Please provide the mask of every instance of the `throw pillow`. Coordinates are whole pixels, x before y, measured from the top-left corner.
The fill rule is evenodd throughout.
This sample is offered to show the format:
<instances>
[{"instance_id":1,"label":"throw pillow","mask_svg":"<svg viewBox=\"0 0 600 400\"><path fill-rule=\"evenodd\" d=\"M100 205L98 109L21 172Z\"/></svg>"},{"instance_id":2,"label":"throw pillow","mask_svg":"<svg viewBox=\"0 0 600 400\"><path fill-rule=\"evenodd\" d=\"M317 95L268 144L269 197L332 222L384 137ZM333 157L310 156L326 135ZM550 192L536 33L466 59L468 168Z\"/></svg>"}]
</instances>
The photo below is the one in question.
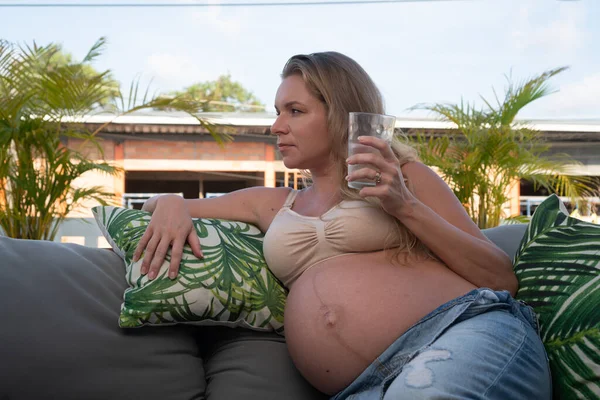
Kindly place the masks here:
<instances>
[{"instance_id":1,"label":"throw pillow","mask_svg":"<svg viewBox=\"0 0 600 400\"><path fill-rule=\"evenodd\" d=\"M204 258L200 259L194 256L189 245L185 246L178 277L172 280L167 275L170 258L170 251L161 267L157 278L151 281L140 273L142 259L135 263L131 260L134 252L150 221L151 214L144 211L108 206L96 206L92 210L99 227L112 248L125 262L128 287L125 291L119 322L120 327L139 327L145 325L164 325L178 323L192 323L202 325L223 325L233 327L238 326L261 331L274 331L283 334L283 316L287 291L267 267L262 252L263 235L256 227L242 222L213 219L194 219L193 222L201 242Z\"/></svg>"},{"instance_id":2,"label":"throw pillow","mask_svg":"<svg viewBox=\"0 0 600 400\"><path fill-rule=\"evenodd\" d=\"M557 196L553 194L537 207L515 257L514 267L520 286L516 297L532 306L538 314L542 339L548 353L556 398L565 399L600 399L600 226L570 217L566 209Z\"/></svg>"}]
</instances>

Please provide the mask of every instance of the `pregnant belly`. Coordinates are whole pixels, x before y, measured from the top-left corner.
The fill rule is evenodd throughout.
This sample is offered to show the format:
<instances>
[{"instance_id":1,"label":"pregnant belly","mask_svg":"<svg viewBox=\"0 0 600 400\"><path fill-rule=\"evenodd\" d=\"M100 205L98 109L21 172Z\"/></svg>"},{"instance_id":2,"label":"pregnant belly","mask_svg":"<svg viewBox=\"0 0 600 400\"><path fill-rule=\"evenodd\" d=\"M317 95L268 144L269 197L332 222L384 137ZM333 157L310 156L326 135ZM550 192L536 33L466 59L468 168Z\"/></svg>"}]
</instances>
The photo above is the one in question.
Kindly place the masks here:
<instances>
[{"instance_id":1,"label":"pregnant belly","mask_svg":"<svg viewBox=\"0 0 600 400\"><path fill-rule=\"evenodd\" d=\"M286 338L290 354L295 364L304 377L318 389L327 394L334 394L350 384L378 356L412 325L439 306L475 288L472 284L466 281L435 260L407 260L400 265L391 263L382 251L378 253L349 255L328 260L306 271L293 285L288 296L285 314Z\"/></svg>"}]
</instances>

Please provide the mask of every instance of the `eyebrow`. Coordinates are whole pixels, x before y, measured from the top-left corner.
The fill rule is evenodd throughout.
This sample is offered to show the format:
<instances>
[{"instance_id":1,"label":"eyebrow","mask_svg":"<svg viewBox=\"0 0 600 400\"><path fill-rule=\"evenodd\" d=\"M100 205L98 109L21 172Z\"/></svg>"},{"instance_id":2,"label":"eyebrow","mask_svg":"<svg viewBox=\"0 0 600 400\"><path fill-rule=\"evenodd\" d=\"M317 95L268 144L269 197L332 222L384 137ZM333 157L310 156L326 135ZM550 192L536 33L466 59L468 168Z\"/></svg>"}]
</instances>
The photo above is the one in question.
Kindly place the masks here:
<instances>
[{"instance_id":1,"label":"eyebrow","mask_svg":"<svg viewBox=\"0 0 600 400\"><path fill-rule=\"evenodd\" d=\"M284 106L284 108L288 108L295 105L299 105L304 106L304 104L298 101L297 101L293 100L295 101L290 101L285 103ZM276 105L275 104L274 106L277 111L278 109Z\"/></svg>"}]
</instances>

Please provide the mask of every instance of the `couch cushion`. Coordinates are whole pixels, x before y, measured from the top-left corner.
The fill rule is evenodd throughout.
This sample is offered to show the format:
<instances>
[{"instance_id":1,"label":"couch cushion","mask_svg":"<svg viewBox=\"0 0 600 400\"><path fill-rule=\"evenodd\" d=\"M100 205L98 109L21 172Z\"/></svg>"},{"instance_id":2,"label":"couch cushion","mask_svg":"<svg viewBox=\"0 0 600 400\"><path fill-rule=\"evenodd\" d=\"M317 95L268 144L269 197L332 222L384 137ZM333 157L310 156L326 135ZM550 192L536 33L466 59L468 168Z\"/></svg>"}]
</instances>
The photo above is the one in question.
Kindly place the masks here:
<instances>
[{"instance_id":1,"label":"couch cushion","mask_svg":"<svg viewBox=\"0 0 600 400\"><path fill-rule=\"evenodd\" d=\"M493 242L500 248L507 253L510 258L513 259L519 247L527 227L527 224L508 224L492 228L486 229L482 231L486 236L489 239Z\"/></svg>"},{"instance_id":2,"label":"couch cushion","mask_svg":"<svg viewBox=\"0 0 600 400\"><path fill-rule=\"evenodd\" d=\"M554 194L544 201L535 211L515 258L514 267L520 286L516 297L532 305L539 317L541 336L549 356L556 399L600 399L600 225L592 224L570 217L558 198Z\"/></svg>"},{"instance_id":3,"label":"couch cushion","mask_svg":"<svg viewBox=\"0 0 600 400\"><path fill-rule=\"evenodd\" d=\"M260 332L244 329L232 329L224 327L200 327L203 332L203 342L207 344L204 355L207 386L206 396L208 400L244 399L277 400L326 400L328 396L317 391L306 381L295 367L289 355L284 338L280 335L270 332Z\"/></svg>"},{"instance_id":4,"label":"couch cushion","mask_svg":"<svg viewBox=\"0 0 600 400\"><path fill-rule=\"evenodd\" d=\"M205 387L203 367L195 337L187 327L171 327L124 330L117 327L123 292L127 286L124 276L124 263L113 251L44 241L16 240L0 236L0 399L27 400L44 398L65 400L96 399L139 399L174 400L203 398Z\"/></svg>"},{"instance_id":5,"label":"couch cushion","mask_svg":"<svg viewBox=\"0 0 600 400\"><path fill-rule=\"evenodd\" d=\"M170 250L156 278L151 281L139 273L143 258L136 263L132 262L133 254L151 219L151 214L144 211L108 206L93 207L94 215L102 232L117 254L124 259L126 267L126 279L129 285L125 291L124 300L119 321L122 327L136 327L144 325L160 325L178 323L191 323L197 325L218 325L249 328L261 331L272 331L283 332L283 316L287 291L267 267L262 252L263 235L258 228L242 222L211 219L194 219L194 224L201 241L204 256L202 260L194 256L189 246L185 246L179 273L176 279L170 279L167 274L170 261Z\"/></svg>"}]
</instances>

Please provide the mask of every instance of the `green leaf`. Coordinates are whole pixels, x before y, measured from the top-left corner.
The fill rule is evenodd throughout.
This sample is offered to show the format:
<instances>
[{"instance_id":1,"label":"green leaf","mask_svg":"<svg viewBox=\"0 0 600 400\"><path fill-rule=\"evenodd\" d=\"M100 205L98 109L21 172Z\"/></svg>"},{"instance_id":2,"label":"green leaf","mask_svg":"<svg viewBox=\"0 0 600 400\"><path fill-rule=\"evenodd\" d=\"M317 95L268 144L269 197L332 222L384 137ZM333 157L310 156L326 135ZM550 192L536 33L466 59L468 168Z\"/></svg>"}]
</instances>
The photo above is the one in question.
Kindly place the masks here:
<instances>
[{"instance_id":1,"label":"green leaf","mask_svg":"<svg viewBox=\"0 0 600 400\"><path fill-rule=\"evenodd\" d=\"M148 90L141 96L139 79L130 85L129 101L125 102L119 85L112 77L111 70L97 71L90 65L105 51L106 39L100 38L90 49L81 63L76 61L58 45L52 43L46 46L33 45L17 47L0 39L0 227L8 236L17 238L54 240L58 227L70 213L90 201L100 204L113 204L116 200L111 191L99 186L76 187L75 182L89 173L105 174L115 176L124 172L118 166L104 161L101 142L98 134L120 116L146 109L173 110L185 112L192 116L223 146L232 137L217 133L212 126L199 116L203 104L189 99L164 95L148 96ZM113 119L93 129L82 123L81 118L99 111L113 115ZM100 156L89 155L89 148L96 150ZM81 146L76 146L71 138L82 142Z\"/></svg>"},{"instance_id":2,"label":"green leaf","mask_svg":"<svg viewBox=\"0 0 600 400\"><path fill-rule=\"evenodd\" d=\"M539 317L541 336L550 358L557 397L568 399L574 398L596 399L600 386L600 310L597 306L600 302L600 226L569 217L557 196L552 195L537 207L515 257L514 267L519 283L517 298L525 301L534 308Z\"/></svg>"},{"instance_id":3,"label":"green leaf","mask_svg":"<svg viewBox=\"0 0 600 400\"><path fill-rule=\"evenodd\" d=\"M531 129L524 123L516 124L514 120L524 107L553 92L548 88L548 80L564 71L565 66L544 72L515 86L510 79L502 101L496 96L496 104L483 98L484 107L480 109L462 100L457 104L446 104L418 105L412 108L432 111L440 120L454 124L457 128L450 133L441 136L427 132L417 132L411 143L416 147L423 162L439 171L474 222L482 229L499 225L503 219L511 216L503 214L503 208L508 200L506 189L524 179L529 180L553 193L570 197L573 203L594 194L597 188L593 180L585 177L576 177L568 175L569 167L579 164L566 154L548 155L549 146L540 132Z\"/></svg>"},{"instance_id":4,"label":"green leaf","mask_svg":"<svg viewBox=\"0 0 600 400\"><path fill-rule=\"evenodd\" d=\"M167 272L171 256L168 252L156 280L150 281L138 272L143 258L134 265L132 255L148 225L151 216L147 212L108 206L99 206L92 209L96 220L117 254L125 259L127 271L127 280L130 286L125 293L121 319L122 326L134 326L180 322L201 323L206 320L238 324L241 320L248 326L264 330L274 330L283 334L283 320L287 291L267 267L262 251L263 234L255 227L242 222L213 219L194 219L194 225L200 237L204 258L197 259L187 244L184 249L177 279L168 279Z\"/></svg>"}]
</instances>

